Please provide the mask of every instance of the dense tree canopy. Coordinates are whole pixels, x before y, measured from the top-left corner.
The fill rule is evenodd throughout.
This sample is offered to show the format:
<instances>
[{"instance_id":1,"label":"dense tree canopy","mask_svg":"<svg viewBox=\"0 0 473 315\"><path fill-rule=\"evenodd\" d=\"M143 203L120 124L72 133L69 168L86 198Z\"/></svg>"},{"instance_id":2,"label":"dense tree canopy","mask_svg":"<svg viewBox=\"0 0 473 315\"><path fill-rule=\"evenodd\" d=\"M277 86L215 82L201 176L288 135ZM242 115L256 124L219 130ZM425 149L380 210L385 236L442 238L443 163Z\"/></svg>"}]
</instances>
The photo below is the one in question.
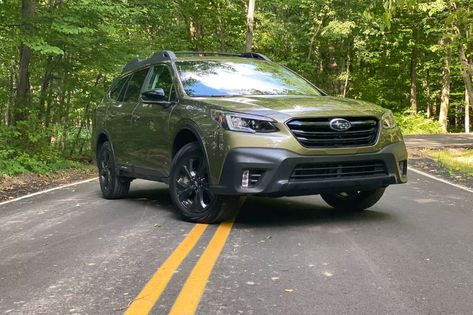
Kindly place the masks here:
<instances>
[{"instance_id":1,"label":"dense tree canopy","mask_svg":"<svg viewBox=\"0 0 473 315\"><path fill-rule=\"evenodd\" d=\"M0 131L3 135L0 141L0 158L8 158L6 147L27 146L31 153L45 143L64 156L81 154L86 151L93 110L111 81L129 59L137 57L144 58L160 49L239 52L249 48L262 53L300 73L330 94L368 100L402 114L407 110L439 120L448 131L469 131L468 98L473 99L471 80L473 75L473 1L469 0L271 0L257 0L253 19L248 12L250 0L103 0L47 0L0 0Z\"/></svg>"}]
</instances>

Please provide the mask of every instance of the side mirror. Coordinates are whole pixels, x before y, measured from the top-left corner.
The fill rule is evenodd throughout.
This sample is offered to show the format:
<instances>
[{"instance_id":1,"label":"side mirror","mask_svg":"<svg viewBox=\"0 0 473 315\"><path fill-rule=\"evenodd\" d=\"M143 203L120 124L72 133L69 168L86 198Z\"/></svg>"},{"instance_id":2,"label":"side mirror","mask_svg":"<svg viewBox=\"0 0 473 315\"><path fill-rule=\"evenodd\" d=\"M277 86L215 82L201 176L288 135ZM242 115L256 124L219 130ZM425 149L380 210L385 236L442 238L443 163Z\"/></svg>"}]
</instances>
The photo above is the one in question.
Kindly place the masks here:
<instances>
[{"instance_id":1,"label":"side mirror","mask_svg":"<svg viewBox=\"0 0 473 315\"><path fill-rule=\"evenodd\" d=\"M168 100L163 89L161 88L154 88L156 89L149 90L142 93L141 92L141 97L143 101L143 102L148 103L163 102L168 101Z\"/></svg>"}]
</instances>

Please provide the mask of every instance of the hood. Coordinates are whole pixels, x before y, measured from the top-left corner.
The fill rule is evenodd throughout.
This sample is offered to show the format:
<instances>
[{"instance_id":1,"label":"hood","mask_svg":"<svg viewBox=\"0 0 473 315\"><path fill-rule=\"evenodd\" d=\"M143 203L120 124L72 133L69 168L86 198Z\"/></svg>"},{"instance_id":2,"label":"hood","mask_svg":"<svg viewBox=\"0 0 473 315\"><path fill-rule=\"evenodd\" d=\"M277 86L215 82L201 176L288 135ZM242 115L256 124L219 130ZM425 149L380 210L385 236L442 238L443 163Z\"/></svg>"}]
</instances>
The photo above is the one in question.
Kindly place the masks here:
<instances>
[{"instance_id":1,"label":"hood","mask_svg":"<svg viewBox=\"0 0 473 315\"><path fill-rule=\"evenodd\" d=\"M199 98L199 100L214 107L225 111L238 112L267 116L282 122L290 118L299 118L337 116L347 117L366 116L374 116L380 118L387 110L368 102L350 99L326 96L253 96L243 97L239 97L221 97Z\"/></svg>"}]
</instances>

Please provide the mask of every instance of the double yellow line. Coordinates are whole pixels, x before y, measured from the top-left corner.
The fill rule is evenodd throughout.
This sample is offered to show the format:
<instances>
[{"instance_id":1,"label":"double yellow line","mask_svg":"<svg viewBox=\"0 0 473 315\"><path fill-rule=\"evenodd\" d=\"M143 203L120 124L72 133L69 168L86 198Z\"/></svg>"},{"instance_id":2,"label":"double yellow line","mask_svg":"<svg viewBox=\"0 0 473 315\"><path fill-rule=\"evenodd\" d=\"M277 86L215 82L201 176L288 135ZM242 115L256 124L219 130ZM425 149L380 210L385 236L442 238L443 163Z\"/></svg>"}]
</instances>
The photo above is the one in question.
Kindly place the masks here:
<instances>
[{"instance_id":1,"label":"double yellow line","mask_svg":"<svg viewBox=\"0 0 473 315\"><path fill-rule=\"evenodd\" d=\"M170 312L173 315L177 315L194 314L197 308L212 270L223 248L232 228L234 223L234 218L231 221L220 224L211 240L187 279L178 296ZM156 272L135 299L131 303L125 313L127 315L148 314L151 310L167 286L174 273L195 246L207 228L208 224L196 224L186 237Z\"/></svg>"}]
</instances>

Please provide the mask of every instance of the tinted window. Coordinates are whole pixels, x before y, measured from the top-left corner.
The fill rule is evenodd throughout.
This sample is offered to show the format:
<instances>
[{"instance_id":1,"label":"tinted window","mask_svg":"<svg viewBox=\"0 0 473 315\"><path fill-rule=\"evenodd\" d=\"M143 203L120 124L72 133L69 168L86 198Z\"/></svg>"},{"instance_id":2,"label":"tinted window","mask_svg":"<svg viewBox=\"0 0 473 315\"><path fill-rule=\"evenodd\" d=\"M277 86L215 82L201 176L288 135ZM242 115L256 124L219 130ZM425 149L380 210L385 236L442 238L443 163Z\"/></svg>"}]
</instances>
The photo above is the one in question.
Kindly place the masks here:
<instances>
[{"instance_id":1,"label":"tinted window","mask_svg":"<svg viewBox=\"0 0 473 315\"><path fill-rule=\"evenodd\" d=\"M222 96L245 95L320 95L320 92L305 80L286 68L274 63L260 61L245 60L241 61L184 61L176 63L180 78L186 92L190 96Z\"/></svg>"},{"instance_id":2,"label":"tinted window","mask_svg":"<svg viewBox=\"0 0 473 315\"><path fill-rule=\"evenodd\" d=\"M118 80L117 80L111 89L109 94L112 99L117 100L118 100L119 97L123 87L128 79L129 79L129 76L127 76Z\"/></svg>"},{"instance_id":3,"label":"tinted window","mask_svg":"<svg viewBox=\"0 0 473 315\"><path fill-rule=\"evenodd\" d=\"M128 85L124 99L124 101L130 101L138 100L138 98L140 94L141 88L143 84L149 69L143 69L133 74L131 78L128 83Z\"/></svg>"},{"instance_id":4,"label":"tinted window","mask_svg":"<svg viewBox=\"0 0 473 315\"><path fill-rule=\"evenodd\" d=\"M172 75L168 67L164 65L159 65L154 67L148 86L148 90L159 88L163 89L168 100L172 101L175 100L175 91L173 87Z\"/></svg>"}]
</instances>

